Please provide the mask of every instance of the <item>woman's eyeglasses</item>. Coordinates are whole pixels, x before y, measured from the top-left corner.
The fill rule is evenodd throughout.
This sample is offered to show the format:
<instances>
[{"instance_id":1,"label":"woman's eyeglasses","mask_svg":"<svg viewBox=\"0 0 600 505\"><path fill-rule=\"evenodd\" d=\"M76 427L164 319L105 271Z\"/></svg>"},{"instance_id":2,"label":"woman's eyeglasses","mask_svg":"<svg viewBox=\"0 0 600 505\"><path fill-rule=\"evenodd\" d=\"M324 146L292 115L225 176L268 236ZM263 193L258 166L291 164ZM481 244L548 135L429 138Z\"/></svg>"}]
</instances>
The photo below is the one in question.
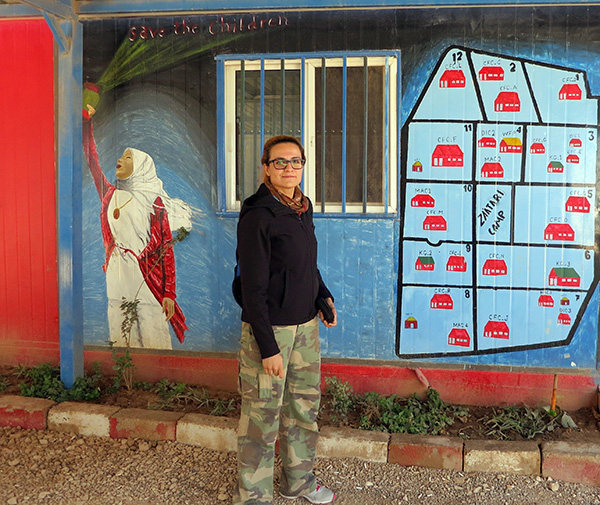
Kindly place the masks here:
<instances>
[{"instance_id":1,"label":"woman's eyeglasses","mask_svg":"<svg viewBox=\"0 0 600 505\"><path fill-rule=\"evenodd\" d=\"M282 170L286 168L289 163L293 169L298 170L303 168L307 160L300 158L294 158L290 159L280 158L275 159L271 160L267 163L272 163L274 168L278 170Z\"/></svg>"}]
</instances>

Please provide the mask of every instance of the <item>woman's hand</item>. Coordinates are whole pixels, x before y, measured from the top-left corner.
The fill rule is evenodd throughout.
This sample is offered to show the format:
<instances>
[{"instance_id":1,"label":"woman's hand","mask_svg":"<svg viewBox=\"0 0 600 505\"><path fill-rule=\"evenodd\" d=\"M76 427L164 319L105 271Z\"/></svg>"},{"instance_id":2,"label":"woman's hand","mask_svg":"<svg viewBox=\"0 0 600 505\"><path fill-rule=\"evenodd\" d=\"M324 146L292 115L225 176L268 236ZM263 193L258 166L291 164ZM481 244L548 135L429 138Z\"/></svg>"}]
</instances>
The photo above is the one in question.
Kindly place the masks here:
<instances>
[{"instance_id":1,"label":"woman's hand","mask_svg":"<svg viewBox=\"0 0 600 505\"><path fill-rule=\"evenodd\" d=\"M91 105L90 104L86 104L87 110L88 108L88 113L90 118L96 113L96 109Z\"/></svg>"},{"instance_id":2,"label":"woman's hand","mask_svg":"<svg viewBox=\"0 0 600 505\"><path fill-rule=\"evenodd\" d=\"M272 376L277 376L283 379L284 377L283 362L282 355L279 353L275 355L262 360L263 367L265 374Z\"/></svg>"},{"instance_id":3,"label":"woman's hand","mask_svg":"<svg viewBox=\"0 0 600 505\"><path fill-rule=\"evenodd\" d=\"M166 297L164 297L162 302L163 312L165 313L166 317L166 321L169 321L173 316L175 312L175 303L173 299Z\"/></svg>"},{"instance_id":4,"label":"woman's hand","mask_svg":"<svg viewBox=\"0 0 600 505\"><path fill-rule=\"evenodd\" d=\"M330 297L326 299L326 301L331 308L333 313L334 318L332 322L328 323L324 318L322 311L319 311L318 315L322 322L326 327L335 327L337 324L337 312L335 308L334 303L331 297Z\"/></svg>"}]
</instances>

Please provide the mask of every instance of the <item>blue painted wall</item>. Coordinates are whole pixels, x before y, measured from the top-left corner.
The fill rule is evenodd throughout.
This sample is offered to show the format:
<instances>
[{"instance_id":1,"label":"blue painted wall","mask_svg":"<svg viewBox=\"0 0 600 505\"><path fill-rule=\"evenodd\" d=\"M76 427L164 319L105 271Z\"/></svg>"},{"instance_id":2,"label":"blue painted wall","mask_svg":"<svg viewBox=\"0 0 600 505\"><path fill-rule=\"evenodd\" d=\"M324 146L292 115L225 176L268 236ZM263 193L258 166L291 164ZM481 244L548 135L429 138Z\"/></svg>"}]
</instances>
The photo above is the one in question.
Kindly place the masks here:
<instances>
[{"instance_id":1,"label":"blue painted wall","mask_svg":"<svg viewBox=\"0 0 600 505\"><path fill-rule=\"evenodd\" d=\"M401 124L405 126L438 63L448 48L455 45L586 71L591 95L600 95L600 45L589 41L600 40L600 7L518 7L427 10L403 10L276 13L289 17L288 28L245 33L159 68L152 68L123 82L103 95L95 121L95 130L101 163L110 179L116 160L126 146L136 147L152 154L168 194L190 203L195 209L195 225L189 238L175 246L179 302L187 318L189 329L183 345L172 339L175 351L236 352L239 335L239 311L229 292L234 261L236 216L218 214L216 150L217 142L216 55L226 53L253 53L399 49L402 56L402 83ZM319 244L319 263L324 278L335 296L340 320L338 327L321 332L325 357L389 360L397 363L397 320L401 214L388 218L317 216L315 222ZM422 358L427 362L584 369L597 368L599 294L596 287L569 345L487 355ZM108 335L102 244L100 234L98 196L85 167L83 196L84 292L84 343L104 346ZM84 80L98 81L133 26L171 27L184 18L206 32L216 16L181 16L177 18L120 19L84 22ZM244 15L224 15L229 21Z\"/></svg>"}]
</instances>

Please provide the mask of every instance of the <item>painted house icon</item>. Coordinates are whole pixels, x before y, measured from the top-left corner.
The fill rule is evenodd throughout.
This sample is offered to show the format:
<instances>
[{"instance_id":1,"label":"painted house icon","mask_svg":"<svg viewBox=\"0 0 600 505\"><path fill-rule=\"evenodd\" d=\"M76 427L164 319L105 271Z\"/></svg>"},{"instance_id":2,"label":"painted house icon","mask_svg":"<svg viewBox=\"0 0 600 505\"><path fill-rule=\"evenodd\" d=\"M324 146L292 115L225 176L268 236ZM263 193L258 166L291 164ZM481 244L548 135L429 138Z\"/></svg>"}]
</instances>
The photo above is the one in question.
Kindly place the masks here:
<instances>
[{"instance_id":1,"label":"painted house icon","mask_svg":"<svg viewBox=\"0 0 600 505\"><path fill-rule=\"evenodd\" d=\"M571 323L571 318L569 315L569 314L564 313L560 313L558 317L557 324L560 325L570 325Z\"/></svg>"},{"instance_id":2,"label":"painted house icon","mask_svg":"<svg viewBox=\"0 0 600 505\"><path fill-rule=\"evenodd\" d=\"M453 300L449 294L434 294L430 302L430 308L435 309L440 309L453 310Z\"/></svg>"},{"instance_id":3,"label":"painted house icon","mask_svg":"<svg viewBox=\"0 0 600 505\"><path fill-rule=\"evenodd\" d=\"M423 166L421 162L420 161L416 161L412 166L412 171L415 172L423 172Z\"/></svg>"},{"instance_id":4,"label":"painted house icon","mask_svg":"<svg viewBox=\"0 0 600 505\"><path fill-rule=\"evenodd\" d=\"M564 171L564 167L562 163L557 161L553 161L548 164L547 168L547 172L550 173L563 173Z\"/></svg>"},{"instance_id":5,"label":"painted house icon","mask_svg":"<svg viewBox=\"0 0 600 505\"><path fill-rule=\"evenodd\" d=\"M539 296L538 301L538 306L547 307L554 307L554 301L551 295L543 295L543 294Z\"/></svg>"},{"instance_id":6,"label":"painted house icon","mask_svg":"<svg viewBox=\"0 0 600 505\"><path fill-rule=\"evenodd\" d=\"M580 277L578 273L573 268L567 267L556 267L551 270L549 277L549 286L567 286L580 287Z\"/></svg>"},{"instance_id":7,"label":"painted house icon","mask_svg":"<svg viewBox=\"0 0 600 505\"><path fill-rule=\"evenodd\" d=\"M559 100L582 100L582 91L578 84L572 83L568 83L563 85L559 92Z\"/></svg>"},{"instance_id":8,"label":"painted house icon","mask_svg":"<svg viewBox=\"0 0 600 505\"><path fill-rule=\"evenodd\" d=\"M500 153L522 153L522 141L518 138L512 137L502 138L502 140L500 143Z\"/></svg>"},{"instance_id":9,"label":"painted house icon","mask_svg":"<svg viewBox=\"0 0 600 505\"><path fill-rule=\"evenodd\" d=\"M578 164L579 164L580 160L578 155L574 154L569 154L566 159L567 163Z\"/></svg>"},{"instance_id":10,"label":"painted house icon","mask_svg":"<svg viewBox=\"0 0 600 505\"><path fill-rule=\"evenodd\" d=\"M567 297L563 297L562 299L561 297L560 304L562 306L568 306L570 305L570 301Z\"/></svg>"},{"instance_id":11,"label":"painted house icon","mask_svg":"<svg viewBox=\"0 0 600 505\"><path fill-rule=\"evenodd\" d=\"M590 204L589 200L585 197L581 196L570 196L567 201L565 206L566 212L590 213Z\"/></svg>"},{"instance_id":12,"label":"painted house icon","mask_svg":"<svg viewBox=\"0 0 600 505\"><path fill-rule=\"evenodd\" d=\"M479 80L484 81L504 81L504 69L499 66L485 66L480 69L478 76Z\"/></svg>"},{"instance_id":13,"label":"painted house icon","mask_svg":"<svg viewBox=\"0 0 600 505\"><path fill-rule=\"evenodd\" d=\"M405 321L404 325L405 329L418 329L418 323L416 319L414 317L410 316Z\"/></svg>"},{"instance_id":14,"label":"painted house icon","mask_svg":"<svg viewBox=\"0 0 600 505\"><path fill-rule=\"evenodd\" d=\"M545 147L543 143L537 142L535 142L531 144L530 149L530 154L541 154L545 153Z\"/></svg>"},{"instance_id":15,"label":"painted house icon","mask_svg":"<svg viewBox=\"0 0 600 505\"><path fill-rule=\"evenodd\" d=\"M481 170L481 178L504 178L504 170L500 162L485 162Z\"/></svg>"},{"instance_id":16,"label":"painted house icon","mask_svg":"<svg viewBox=\"0 0 600 505\"><path fill-rule=\"evenodd\" d=\"M446 271L466 272L467 268L467 264L465 258L466 257L455 255L451 255L448 260L446 266Z\"/></svg>"},{"instance_id":17,"label":"painted house icon","mask_svg":"<svg viewBox=\"0 0 600 505\"><path fill-rule=\"evenodd\" d=\"M436 167L462 167L464 163L464 154L458 145L437 145L432 156L432 165Z\"/></svg>"},{"instance_id":18,"label":"painted house icon","mask_svg":"<svg viewBox=\"0 0 600 505\"><path fill-rule=\"evenodd\" d=\"M465 76L462 70L445 70L440 79L439 84L439 88L464 88L466 85L466 81Z\"/></svg>"},{"instance_id":19,"label":"painted house icon","mask_svg":"<svg viewBox=\"0 0 600 505\"><path fill-rule=\"evenodd\" d=\"M440 215L436 215L434 216L427 216L423 223L423 230L442 231L447 231L447 223L444 217Z\"/></svg>"},{"instance_id":20,"label":"painted house icon","mask_svg":"<svg viewBox=\"0 0 600 505\"><path fill-rule=\"evenodd\" d=\"M500 275L507 275L507 266L504 260L500 259L489 259L485 261L482 271L483 275L493 276Z\"/></svg>"},{"instance_id":21,"label":"painted house icon","mask_svg":"<svg viewBox=\"0 0 600 505\"><path fill-rule=\"evenodd\" d=\"M435 206L435 200L431 195L427 194L416 194L411 200L411 207L427 207L431 208Z\"/></svg>"},{"instance_id":22,"label":"painted house icon","mask_svg":"<svg viewBox=\"0 0 600 505\"><path fill-rule=\"evenodd\" d=\"M509 339L509 328L506 322L500 321L488 321L484 328L484 337L498 338L505 339Z\"/></svg>"},{"instance_id":23,"label":"painted house icon","mask_svg":"<svg viewBox=\"0 0 600 505\"><path fill-rule=\"evenodd\" d=\"M420 270L433 271L435 267L435 262L433 258L434 257L426 256L420 256L415 263L415 270Z\"/></svg>"},{"instance_id":24,"label":"painted house icon","mask_svg":"<svg viewBox=\"0 0 600 505\"><path fill-rule=\"evenodd\" d=\"M569 147L575 148L579 148L582 147L582 143L581 139L577 138L572 138L569 142Z\"/></svg>"},{"instance_id":25,"label":"painted house icon","mask_svg":"<svg viewBox=\"0 0 600 505\"><path fill-rule=\"evenodd\" d=\"M496 142L495 138L491 137L482 137L482 138L478 140L478 147L485 148L495 148L496 146Z\"/></svg>"},{"instance_id":26,"label":"painted house icon","mask_svg":"<svg viewBox=\"0 0 600 505\"><path fill-rule=\"evenodd\" d=\"M553 240L574 241L574 231L570 225L566 223L551 223L547 225L544 231L544 240Z\"/></svg>"},{"instance_id":27,"label":"painted house icon","mask_svg":"<svg viewBox=\"0 0 600 505\"><path fill-rule=\"evenodd\" d=\"M500 92L494 102L494 112L519 112L521 104L519 96L517 92L510 92L506 91L504 92Z\"/></svg>"},{"instance_id":28,"label":"painted house icon","mask_svg":"<svg viewBox=\"0 0 600 505\"><path fill-rule=\"evenodd\" d=\"M453 328L450 333L448 337L448 344L457 346L468 347L470 346L470 337L466 329L460 328Z\"/></svg>"}]
</instances>

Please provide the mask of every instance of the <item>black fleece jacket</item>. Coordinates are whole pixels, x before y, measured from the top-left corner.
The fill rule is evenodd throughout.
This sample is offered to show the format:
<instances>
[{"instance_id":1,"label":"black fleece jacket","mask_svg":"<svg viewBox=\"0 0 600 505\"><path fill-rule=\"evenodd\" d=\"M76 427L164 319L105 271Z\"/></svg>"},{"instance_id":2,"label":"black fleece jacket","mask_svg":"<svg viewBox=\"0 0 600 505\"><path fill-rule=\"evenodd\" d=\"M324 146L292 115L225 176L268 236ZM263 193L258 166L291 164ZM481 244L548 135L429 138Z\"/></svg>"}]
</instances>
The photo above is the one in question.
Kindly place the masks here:
<instances>
[{"instance_id":1,"label":"black fleece jacket","mask_svg":"<svg viewBox=\"0 0 600 505\"><path fill-rule=\"evenodd\" d=\"M237 230L237 249L236 254L240 271L243 304L242 320L250 324L263 359L279 353L272 326L302 324L314 318L317 313L315 302L318 296L332 297L324 284L317 267L317 243L314 231L312 203L306 212L300 214L279 202L263 183L256 193L244 201L240 214Z\"/></svg>"}]
</instances>

